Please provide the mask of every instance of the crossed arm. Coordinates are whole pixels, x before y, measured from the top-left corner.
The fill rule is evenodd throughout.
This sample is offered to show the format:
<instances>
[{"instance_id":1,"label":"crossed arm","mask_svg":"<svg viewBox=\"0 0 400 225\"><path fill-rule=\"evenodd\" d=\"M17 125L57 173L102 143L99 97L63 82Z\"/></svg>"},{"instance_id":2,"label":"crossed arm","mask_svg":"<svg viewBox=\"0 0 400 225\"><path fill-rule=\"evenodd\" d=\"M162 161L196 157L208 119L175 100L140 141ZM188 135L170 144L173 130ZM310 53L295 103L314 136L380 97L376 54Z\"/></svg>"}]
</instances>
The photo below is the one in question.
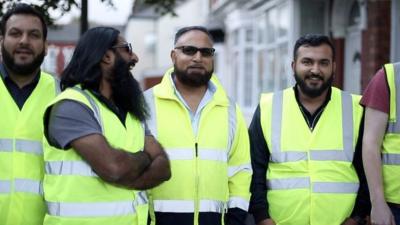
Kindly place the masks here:
<instances>
[{"instance_id":1,"label":"crossed arm","mask_svg":"<svg viewBox=\"0 0 400 225\"><path fill-rule=\"evenodd\" d=\"M141 190L154 187L169 179L171 175L169 161L165 152L159 143L155 140L153 136L145 136L145 142L144 151L134 153L130 153L119 149L115 149L110 146L103 135L99 134L91 134L72 141L71 146L91 167L99 176L99 177L108 182L134 189Z\"/></svg>"}]
</instances>

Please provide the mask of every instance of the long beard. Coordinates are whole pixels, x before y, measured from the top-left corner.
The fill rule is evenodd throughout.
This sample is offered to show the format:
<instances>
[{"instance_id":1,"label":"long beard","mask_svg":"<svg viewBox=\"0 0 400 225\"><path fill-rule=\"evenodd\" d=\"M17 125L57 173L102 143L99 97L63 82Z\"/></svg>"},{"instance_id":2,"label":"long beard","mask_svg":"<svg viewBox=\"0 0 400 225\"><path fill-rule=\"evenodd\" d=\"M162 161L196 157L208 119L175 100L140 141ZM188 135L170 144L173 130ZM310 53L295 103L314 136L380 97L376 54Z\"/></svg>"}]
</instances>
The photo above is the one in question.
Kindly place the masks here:
<instances>
[{"instance_id":1,"label":"long beard","mask_svg":"<svg viewBox=\"0 0 400 225\"><path fill-rule=\"evenodd\" d=\"M142 91L138 82L134 78L129 69L132 63L125 62L120 56L117 56L113 70L113 77L110 81L112 90L112 97L116 105L126 112L130 112L140 120L142 121L146 119L147 115L147 106L146 106Z\"/></svg>"},{"instance_id":2,"label":"long beard","mask_svg":"<svg viewBox=\"0 0 400 225\"><path fill-rule=\"evenodd\" d=\"M295 73L294 76L297 84L302 92L306 95L311 98L314 98L319 96L326 90L331 87L334 79L333 73L329 79L324 82L323 83L319 88L311 88L306 84L305 80L301 79L299 75ZM314 76L312 75L307 75L310 76Z\"/></svg>"},{"instance_id":3,"label":"long beard","mask_svg":"<svg viewBox=\"0 0 400 225\"><path fill-rule=\"evenodd\" d=\"M44 50L36 57L34 59L31 63L25 64L16 64L12 56L5 48L3 43L1 50L3 62L7 68L8 69L12 71L14 73L19 75L26 76L31 74L35 72L41 65L43 61L45 56L45 52Z\"/></svg>"},{"instance_id":4,"label":"long beard","mask_svg":"<svg viewBox=\"0 0 400 225\"><path fill-rule=\"evenodd\" d=\"M207 71L203 74L195 73L188 73L187 71L178 69L176 65L174 65L174 73L179 81L183 84L184 84L191 87L199 87L207 85L212 76L213 72L213 69L209 70L211 71Z\"/></svg>"}]
</instances>

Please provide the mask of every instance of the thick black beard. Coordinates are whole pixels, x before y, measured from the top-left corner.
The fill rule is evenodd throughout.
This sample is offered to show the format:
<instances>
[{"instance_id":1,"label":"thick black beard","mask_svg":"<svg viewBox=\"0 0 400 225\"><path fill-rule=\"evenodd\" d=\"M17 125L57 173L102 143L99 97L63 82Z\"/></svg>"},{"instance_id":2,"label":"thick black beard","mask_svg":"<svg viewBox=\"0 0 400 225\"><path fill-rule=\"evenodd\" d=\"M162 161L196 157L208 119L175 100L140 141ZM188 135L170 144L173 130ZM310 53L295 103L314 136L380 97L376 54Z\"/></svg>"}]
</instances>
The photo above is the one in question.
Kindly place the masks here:
<instances>
[{"instance_id":1,"label":"thick black beard","mask_svg":"<svg viewBox=\"0 0 400 225\"><path fill-rule=\"evenodd\" d=\"M211 71L208 71L204 74L192 73L190 74L183 70L178 69L176 65L174 65L174 74L175 74L177 78L181 83L191 87L199 87L207 85L212 76L213 72L213 68Z\"/></svg>"},{"instance_id":2,"label":"thick black beard","mask_svg":"<svg viewBox=\"0 0 400 225\"><path fill-rule=\"evenodd\" d=\"M112 97L116 106L127 112L132 113L135 117L141 121L144 121L148 115L147 106L144 99L142 91L139 84L135 79L131 73L129 69L133 62L126 62L120 55L116 54L115 64L113 70L113 77L110 81L112 90Z\"/></svg>"},{"instance_id":3,"label":"thick black beard","mask_svg":"<svg viewBox=\"0 0 400 225\"><path fill-rule=\"evenodd\" d=\"M16 64L11 54L6 50L4 46L4 41L3 44L1 48L2 58L5 65L7 69L18 75L26 76L30 75L36 71L41 65L44 59L45 55L45 51L43 50L31 63L22 65Z\"/></svg>"},{"instance_id":4,"label":"thick black beard","mask_svg":"<svg viewBox=\"0 0 400 225\"><path fill-rule=\"evenodd\" d=\"M324 82L320 88L316 89L309 88L306 84L304 80L301 79L299 75L295 73L294 76L297 84L302 92L306 95L311 98L315 98L319 96L326 90L331 87L334 79L333 73L331 76L328 80Z\"/></svg>"}]
</instances>

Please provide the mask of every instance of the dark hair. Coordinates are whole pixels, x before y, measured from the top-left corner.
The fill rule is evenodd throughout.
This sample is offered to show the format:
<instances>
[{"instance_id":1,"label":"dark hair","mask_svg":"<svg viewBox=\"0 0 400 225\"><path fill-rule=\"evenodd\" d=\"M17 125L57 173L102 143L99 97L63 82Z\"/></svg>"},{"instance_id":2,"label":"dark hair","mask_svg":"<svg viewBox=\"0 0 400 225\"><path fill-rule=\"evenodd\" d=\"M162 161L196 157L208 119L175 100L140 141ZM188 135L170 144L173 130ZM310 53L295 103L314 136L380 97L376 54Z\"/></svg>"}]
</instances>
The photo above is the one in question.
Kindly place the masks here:
<instances>
[{"instance_id":1,"label":"dark hair","mask_svg":"<svg viewBox=\"0 0 400 225\"><path fill-rule=\"evenodd\" d=\"M34 7L24 3L20 3L18 4L14 4L13 7L4 14L1 20L1 34L5 36L6 30L6 24L10 17L14 15L26 14L34 16L39 18L42 24L43 36L43 40L46 40L47 36L47 26L44 19L43 15L37 10Z\"/></svg>"},{"instance_id":2,"label":"dark hair","mask_svg":"<svg viewBox=\"0 0 400 225\"><path fill-rule=\"evenodd\" d=\"M184 27L178 30L176 34L175 33L174 44L176 44L179 38L184 34L190 31L191 31L195 30L200 31L206 34L210 39L213 43L213 38L210 32L205 27L201 26L187 26L189 27Z\"/></svg>"},{"instance_id":3,"label":"dark hair","mask_svg":"<svg viewBox=\"0 0 400 225\"><path fill-rule=\"evenodd\" d=\"M332 43L328 37L324 35L318 34L306 34L298 39L295 44L293 52L293 57L295 61L297 59L297 55L298 49L302 46L310 46L315 47L320 46L324 44L328 45L331 48L332 52L332 61L335 61L335 49Z\"/></svg>"},{"instance_id":4,"label":"dark hair","mask_svg":"<svg viewBox=\"0 0 400 225\"><path fill-rule=\"evenodd\" d=\"M117 41L120 32L116 29L109 27L96 27L85 32L78 42L70 62L61 75L61 89L64 90L69 87L73 87L77 84L81 84L83 89L88 89L98 91L101 79L102 73L100 66L100 63L107 50L111 48Z\"/></svg>"}]
</instances>

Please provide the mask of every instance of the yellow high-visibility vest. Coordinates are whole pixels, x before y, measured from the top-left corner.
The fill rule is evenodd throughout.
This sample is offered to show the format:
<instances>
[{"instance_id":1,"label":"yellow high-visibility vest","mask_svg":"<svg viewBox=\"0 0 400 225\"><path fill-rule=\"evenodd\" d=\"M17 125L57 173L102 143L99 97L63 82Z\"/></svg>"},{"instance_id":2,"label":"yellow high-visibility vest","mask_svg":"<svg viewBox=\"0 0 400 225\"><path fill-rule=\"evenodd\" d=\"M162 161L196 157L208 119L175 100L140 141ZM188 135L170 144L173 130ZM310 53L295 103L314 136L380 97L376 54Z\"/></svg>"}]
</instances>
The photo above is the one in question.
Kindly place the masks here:
<instances>
[{"instance_id":1,"label":"yellow high-visibility vest","mask_svg":"<svg viewBox=\"0 0 400 225\"><path fill-rule=\"evenodd\" d=\"M301 224L324 225L339 225L351 214L359 187L359 181L354 167L352 163L362 117L363 110L359 103L360 96L352 95L333 87L331 97L313 131L308 127L296 100L293 88L289 88L279 92L262 95L260 104L261 122L263 133L271 155L266 176L267 184L267 199L269 206L269 213L272 219L279 225L296 225Z\"/></svg>"},{"instance_id":2,"label":"yellow high-visibility vest","mask_svg":"<svg viewBox=\"0 0 400 225\"><path fill-rule=\"evenodd\" d=\"M147 123L152 133L164 147L170 159L172 178L150 191L150 204L152 221L154 225L155 217L154 213L194 213L193 225L197 225L199 221L199 213L220 213L222 218L227 209L237 207L247 211L250 197L249 189L252 172L250 162L249 144L247 130L242 114L236 104L229 99L214 76L211 81L215 85L216 90L212 99L202 110L196 136L193 131L189 112L175 94L171 78L172 68L165 73L162 83L144 93L151 112L151 119ZM179 223L183 221L175 221Z\"/></svg>"},{"instance_id":3,"label":"yellow high-visibility vest","mask_svg":"<svg viewBox=\"0 0 400 225\"><path fill-rule=\"evenodd\" d=\"M389 86L390 102L390 110L386 134L384 136L382 148L382 167L385 201L393 203L400 204L400 179L399 181L400 173L400 108L399 110L400 92L396 90L400 87L400 63L393 64L386 64L384 67L387 80Z\"/></svg>"},{"instance_id":4,"label":"yellow high-visibility vest","mask_svg":"<svg viewBox=\"0 0 400 225\"><path fill-rule=\"evenodd\" d=\"M37 85L20 110L8 91L2 79L0 77L0 175L0 225L42 225L46 209L43 199L41 182L43 178L43 152L42 145L43 125L42 118L47 104L54 99L59 89L59 84L52 75L41 72Z\"/></svg>"},{"instance_id":5,"label":"yellow high-visibility vest","mask_svg":"<svg viewBox=\"0 0 400 225\"><path fill-rule=\"evenodd\" d=\"M71 149L63 150L51 147L46 140L44 151L45 168L44 189L44 195L48 210L44 220L44 225L97 225L101 224L112 225L144 225L147 220L147 211L143 212L142 207L146 207L147 201L146 197L143 192L131 190L105 182L98 176L86 162L75 150ZM51 106L58 102L66 99L76 101L86 105L92 110L102 129L102 132L107 141L113 148L126 150L133 153L142 150L144 145L144 129L141 123L130 113L128 113L125 122L125 126L120 121L117 116L88 91L85 91L77 87L67 89L58 96L49 106L46 112L49 113Z\"/></svg>"}]
</instances>

